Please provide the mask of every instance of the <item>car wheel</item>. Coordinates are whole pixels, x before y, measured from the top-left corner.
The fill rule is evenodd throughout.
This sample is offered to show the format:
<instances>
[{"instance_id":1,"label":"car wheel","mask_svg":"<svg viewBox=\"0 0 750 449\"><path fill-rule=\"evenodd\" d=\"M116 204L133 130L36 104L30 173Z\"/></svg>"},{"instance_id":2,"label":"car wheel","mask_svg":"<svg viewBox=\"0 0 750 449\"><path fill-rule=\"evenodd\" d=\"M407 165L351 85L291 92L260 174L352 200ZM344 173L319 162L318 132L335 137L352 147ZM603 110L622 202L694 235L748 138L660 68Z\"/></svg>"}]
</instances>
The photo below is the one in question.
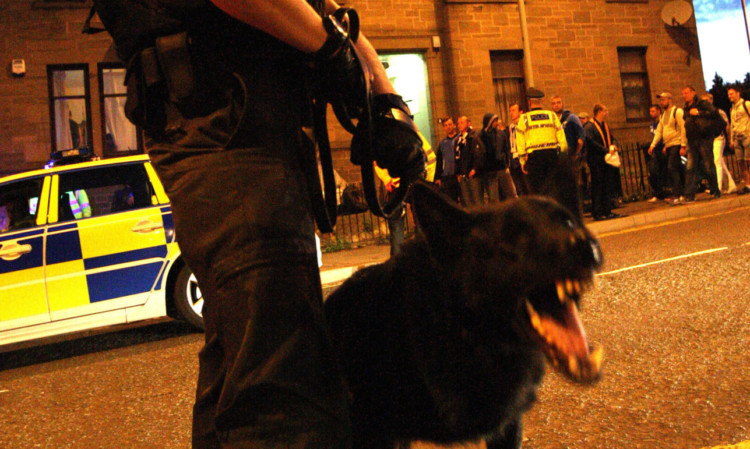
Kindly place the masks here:
<instances>
[{"instance_id":1,"label":"car wheel","mask_svg":"<svg viewBox=\"0 0 750 449\"><path fill-rule=\"evenodd\" d=\"M181 269L175 282L173 295L175 308L182 319L191 325L200 329L204 329L202 313L204 302L202 296L196 277L186 264Z\"/></svg>"}]
</instances>

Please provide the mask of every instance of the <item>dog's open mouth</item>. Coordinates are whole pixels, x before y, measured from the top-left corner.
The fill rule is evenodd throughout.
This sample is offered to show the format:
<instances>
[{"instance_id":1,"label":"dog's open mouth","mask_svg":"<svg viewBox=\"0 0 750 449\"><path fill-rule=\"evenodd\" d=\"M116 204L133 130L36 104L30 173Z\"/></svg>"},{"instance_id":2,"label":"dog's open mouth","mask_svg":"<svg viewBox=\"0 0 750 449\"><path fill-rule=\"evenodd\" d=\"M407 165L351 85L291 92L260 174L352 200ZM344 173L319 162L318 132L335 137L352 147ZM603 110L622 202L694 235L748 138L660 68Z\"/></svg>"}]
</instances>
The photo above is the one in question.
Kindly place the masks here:
<instances>
[{"instance_id":1,"label":"dog's open mouth","mask_svg":"<svg viewBox=\"0 0 750 449\"><path fill-rule=\"evenodd\" d=\"M536 295L543 294L548 297L553 293L559 302L555 304L554 311L550 313L536 310L529 299L526 300L526 307L532 327L543 351L553 365L562 372L576 382L594 382L600 377L603 352L601 347L593 348L589 346L586 336L578 311L577 302L582 292L581 282L573 279L567 279L562 281L558 280L555 285L535 291Z\"/></svg>"}]
</instances>

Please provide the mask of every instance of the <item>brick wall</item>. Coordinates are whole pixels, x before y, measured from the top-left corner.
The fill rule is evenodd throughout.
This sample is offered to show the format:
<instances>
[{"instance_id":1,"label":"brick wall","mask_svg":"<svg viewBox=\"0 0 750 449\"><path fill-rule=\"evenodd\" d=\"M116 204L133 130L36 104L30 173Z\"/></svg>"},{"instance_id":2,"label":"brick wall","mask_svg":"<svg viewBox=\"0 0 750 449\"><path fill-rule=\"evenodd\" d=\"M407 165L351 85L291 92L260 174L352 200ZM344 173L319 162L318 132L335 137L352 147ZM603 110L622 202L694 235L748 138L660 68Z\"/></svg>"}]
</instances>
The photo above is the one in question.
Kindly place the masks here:
<instances>
[{"instance_id":1,"label":"brick wall","mask_svg":"<svg viewBox=\"0 0 750 449\"><path fill-rule=\"evenodd\" d=\"M681 38L674 39L660 19L660 11L667 0L652 0L636 3L599 0L525 0L535 84L549 95L560 94L573 112L590 111L594 103L603 101L608 107L615 134L622 141L644 140L646 136L647 123L626 123L616 47L647 47L646 59L652 93L670 89L676 96L684 85L691 84L700 90L703 85L700 58L688 57L690 43ZM423 53L427 64L434 134L428 137L435 145L443 133L437 119L447 114L466 115L479 124L483 114L494 109L494 94L489 52L496 50L521 50L523 46L518 7L515 2L504 0L479 0L475 3L458 0L353 0L344 2L360 11L364 32L379 51ZM40 8L41 0L4 0L0 6L0 25L3 30L0 52L7 70L0 77L0 167L34 165L46 159L51 147L46 72L47 64L88 63L92 98L92 135L96 152L102 154L96 63L108 60L109 39L107 35L85 36L80 31L88 11L84 8L72 9ZM346 180L359 180L358 169L349 164L348 148L350 136L335 124L335 118L329 114L332 144L335 148L335 166ZM22 79L10 76L10 61L14 58L26 59L27 73ZM431 36L440 36L441 49L432 49ZM687 26L695 34L695 24L692 20Z\"/></svg>"}]
</instances>

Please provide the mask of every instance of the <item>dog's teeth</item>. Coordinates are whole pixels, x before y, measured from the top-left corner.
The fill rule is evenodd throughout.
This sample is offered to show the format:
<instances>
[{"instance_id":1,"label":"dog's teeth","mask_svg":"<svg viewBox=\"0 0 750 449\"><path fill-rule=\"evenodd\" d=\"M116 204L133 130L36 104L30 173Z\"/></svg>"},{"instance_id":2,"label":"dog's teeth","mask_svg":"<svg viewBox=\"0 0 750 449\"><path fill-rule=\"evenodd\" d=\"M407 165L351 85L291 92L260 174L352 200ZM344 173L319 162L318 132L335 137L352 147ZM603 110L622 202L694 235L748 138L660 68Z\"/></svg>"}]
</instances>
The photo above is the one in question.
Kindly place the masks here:
<instances>
[{"instance_id":1,"label":"dog's teeth","mask_svg":"<svg viewBox=\"0 0 750 449\"><path fill-rule=\"evenodd\" d=\"M565 292L565 288L562 281L557 281L556 284L557 291L558 297L561 303L564 305L567 299L567 296Z\"/></svg>"},{"instance_id":2,"label":"dog's teeth","mask_svg":"<svg viewBox=\"0 0 750 449\"><path fill-rule=\"evenodd\" d=\"M566 279L565 284L565 289L568 294L568 295L572 296L575 292L574 291L573 281L570 279Z\"/></svg>"},{"instance_id":3,"label":"dog's teeth","mask_svg":"<svg viewBox=\"0 0 750 449\"><path fill-rule=\"evenodd\" d=\"M532 306L529 301L526 301L527 312L528 312L530 317L532 326L539 332L543 331L543 327L541 325L541 321L539 316Z\"/></svg>"},{"instance_id":4,"label":"dog's teeth","mask_svg":"<svg viewBox=\"0 0 750 449\"><path fill-rule=\"evenodd\" d=\"M577 377L579 374L579 364L577 359L573 356L569 356L568 359L568 366L570 373Z\"/></svg>"},{"instance_id":5,"label":"dog's teeth","mask_svg":"<svg viewBox=\"0 0 750 449\"><path fill-rule=\"evenodd\" d=\"M576 294L579 295L581 294L582 290L581 282L577 280L576 280L574 281L573 282L573 287Z\"/></svg>"},{"instance_id":6,"label":"dog's teeth","mask_svg":"<svg viewBox=\"0 0 750 449\"><path fill-rule=\"evenodd\" d=\"M603 355L603 348L599 345L588 357L594 372L597 373L599 372L602 363Z\"/></svg>"}]
</instances>

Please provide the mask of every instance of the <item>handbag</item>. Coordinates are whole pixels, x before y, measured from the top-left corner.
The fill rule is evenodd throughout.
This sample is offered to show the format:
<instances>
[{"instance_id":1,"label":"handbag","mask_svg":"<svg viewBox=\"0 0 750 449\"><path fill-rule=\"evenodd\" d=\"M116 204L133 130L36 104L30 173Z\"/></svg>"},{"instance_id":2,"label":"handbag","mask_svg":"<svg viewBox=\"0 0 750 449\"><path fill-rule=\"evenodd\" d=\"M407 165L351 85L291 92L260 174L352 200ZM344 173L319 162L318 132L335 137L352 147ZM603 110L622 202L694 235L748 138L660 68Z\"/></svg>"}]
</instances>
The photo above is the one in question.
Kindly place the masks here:
<instances>
[{"instance_id":1,"label":"handbag","mask_svg":"<svg viewBox=\"0 0 750 449\"><path fill-rule=\"evenodd\" d=\"M615 151L616 152L610 152L606 154L604 159L606 163L614 167L619 168L621 165L621 160L619 156L619 152Z\"/></svg>"}]
</instances>

